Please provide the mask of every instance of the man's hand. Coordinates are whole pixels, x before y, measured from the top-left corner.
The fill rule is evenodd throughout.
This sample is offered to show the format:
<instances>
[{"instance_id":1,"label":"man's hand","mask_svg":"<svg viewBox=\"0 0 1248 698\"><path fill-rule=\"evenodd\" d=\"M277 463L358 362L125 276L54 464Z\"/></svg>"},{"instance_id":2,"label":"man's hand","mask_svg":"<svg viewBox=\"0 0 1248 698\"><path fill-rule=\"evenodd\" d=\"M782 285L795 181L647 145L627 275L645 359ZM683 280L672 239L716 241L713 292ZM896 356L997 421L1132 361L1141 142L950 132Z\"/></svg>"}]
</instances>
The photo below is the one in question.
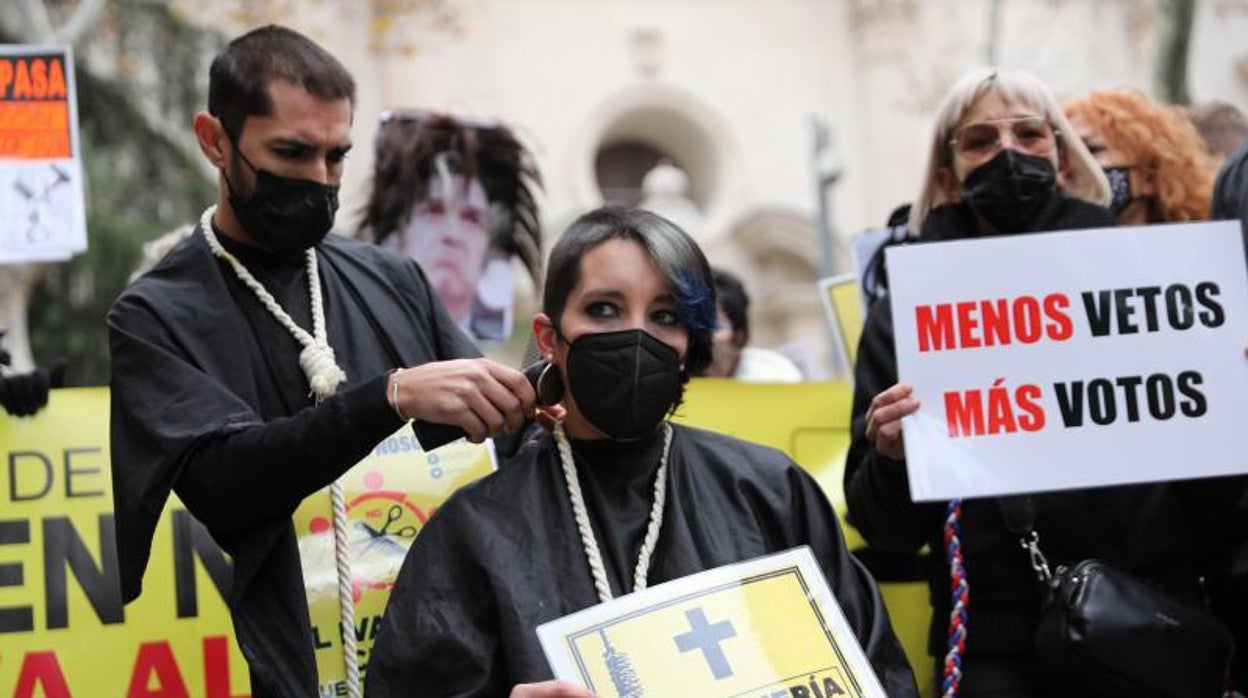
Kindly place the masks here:
<instances>
[{"instance_id":1,"label":"man's hand","mask_svg":"<svg viewBox=\"0 0 1248 698\"><path fill-rule=\"evenodd\" d=\"M901 425L901 418L915 412L920 408L919 400L913 396L913 387L905 383L898 383L879 394L873 399L867 413L866 437L874 446L877 452L893 460L903 460L905 456Z\"/></svg>"},{"instance_id":2,"label":"man's hand","mask_svg":"<svg viewBox=\"0 0 1248 698\"><path fill-rule=\"evenodd\" d=\"M537 683L523 684L515 686L510 694L510 698L596 698L596 695L587 689L570 682L560 680Z\"/></svg>"},{"instance_id":3,"label":"man's hand","mask_svg":"<svg viewBox=\"0 0 1248 698\"><path fill-rule=\"evenodd\" d=\"M470 441L479 443L490 437L516 432L533 413L535 401L533 389L520 371L486 359L461 359L429 363L395 372L391 380L397 383L397 390L392 394L397 408L402 415L420 421L457 426L466 432Z\"/></svg>"}]
</instances>

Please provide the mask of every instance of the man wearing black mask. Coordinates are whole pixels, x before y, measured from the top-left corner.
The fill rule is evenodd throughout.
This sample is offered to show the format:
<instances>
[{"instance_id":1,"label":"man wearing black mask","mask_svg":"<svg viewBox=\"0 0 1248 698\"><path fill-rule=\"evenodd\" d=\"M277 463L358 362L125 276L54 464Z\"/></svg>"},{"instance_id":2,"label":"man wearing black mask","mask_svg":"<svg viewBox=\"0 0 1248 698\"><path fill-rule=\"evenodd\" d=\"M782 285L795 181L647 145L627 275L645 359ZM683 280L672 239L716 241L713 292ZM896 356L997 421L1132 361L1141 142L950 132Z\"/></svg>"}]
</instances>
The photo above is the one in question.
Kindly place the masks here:
<instances>
[{"instance_id":1,"label":"man wearing black mask","mask_svg":"<svg viewBox=\"0 0 1248 698\"><path fill-rule=\"evenodd\" d=\"M237 38L214 60L210 72L208 111L198 114L193 126L203 155L220 171L218 201L204 213L195 232L121 295L108 316L112 357L112 455L118 553L125 601L138 597L158 515L173 490L233 559L230 607L240 647L250 666L253 696L315 695L318 686L308 610L291 516L304 498L330 484L407 420L425 448L434 448L465 432L474 441L517 430L533 408L533 392L519 372L480 358L432 293L418 266L376 247L328 234L335 215L355 102L353 79L338 61L303 35L272 25ZM359 686L348 661L348 683Z\"/></svg>"}]
</instances>

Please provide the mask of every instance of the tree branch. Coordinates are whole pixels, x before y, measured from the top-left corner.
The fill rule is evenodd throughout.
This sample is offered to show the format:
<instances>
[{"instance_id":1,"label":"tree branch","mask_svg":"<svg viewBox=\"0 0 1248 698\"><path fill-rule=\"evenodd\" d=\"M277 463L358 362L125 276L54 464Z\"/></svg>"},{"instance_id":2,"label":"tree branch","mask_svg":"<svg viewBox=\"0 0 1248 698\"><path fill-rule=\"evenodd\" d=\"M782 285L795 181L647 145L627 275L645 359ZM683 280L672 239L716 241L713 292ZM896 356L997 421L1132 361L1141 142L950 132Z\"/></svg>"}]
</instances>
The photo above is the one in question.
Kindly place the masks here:
<instances>
[{"instance_id":1,"label":"tree branch","mask_svg":"<svg viewBox=\"0 0 1248 698\"><path fill-rule=\"evenodd\" d=\"M77 42L84 32L94 24L106 6L106 0L81 0L68 20L55 30L55 37L58 42L73 44Z\"/></svg>"},{"instance_id":2,"label":"tree branch","mask_svg":"<svg viewBox=\"0 0 1248 698\"><path fill-rule=\"evenodd\" d=\"M18 40L28 43L48 43L55 40L55 33L51 23L47 8L42 0L16 0L15 8L16 12L11 16L16 16L18 21L17 26L11 28L16 34Z\"/></svg>"}]
</instances>

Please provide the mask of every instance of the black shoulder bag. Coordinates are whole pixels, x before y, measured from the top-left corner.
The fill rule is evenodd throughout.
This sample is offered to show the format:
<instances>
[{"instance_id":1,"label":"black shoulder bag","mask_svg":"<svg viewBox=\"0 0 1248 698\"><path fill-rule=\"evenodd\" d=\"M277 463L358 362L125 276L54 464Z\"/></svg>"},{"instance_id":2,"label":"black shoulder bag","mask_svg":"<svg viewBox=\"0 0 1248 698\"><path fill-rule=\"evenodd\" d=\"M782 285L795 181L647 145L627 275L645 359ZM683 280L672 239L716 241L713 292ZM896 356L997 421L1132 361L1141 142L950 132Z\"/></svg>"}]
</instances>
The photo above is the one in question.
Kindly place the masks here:
<instances>
[{"instance_id":1,"label":"black shoulder bag","mask_svg":"<svg viewBox=\"0 0 1248 698\"><path fill-rule=\"evenodd\" d=\"M1072 679L1111 694L1194 698L1223 696L1234 645L1230 632L1211 612L1174 597L1150 582L1094 558L1051 570L1039 546L1040 537L1034 526L1035 506L1031 497L1006 497L998 500L1007 528L1020 538L1020 544L1029 555L1032 567L1045 590L1035 642L1035 652Z\"/></svg>"}]
</instances>

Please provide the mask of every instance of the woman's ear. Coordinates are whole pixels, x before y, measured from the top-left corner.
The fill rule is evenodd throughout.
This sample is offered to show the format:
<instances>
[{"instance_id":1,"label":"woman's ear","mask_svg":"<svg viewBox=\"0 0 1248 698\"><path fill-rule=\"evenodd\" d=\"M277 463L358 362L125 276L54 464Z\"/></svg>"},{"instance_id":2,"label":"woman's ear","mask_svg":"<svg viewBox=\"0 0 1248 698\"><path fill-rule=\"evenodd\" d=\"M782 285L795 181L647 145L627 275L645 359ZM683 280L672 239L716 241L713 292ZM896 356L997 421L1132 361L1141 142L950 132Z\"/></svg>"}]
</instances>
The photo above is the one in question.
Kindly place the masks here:
<instances>
[{"instance_id":1,"label":"woman's ear","mask_svg":"<svg viewBox=\"0 0 1248 698\"><path fill-rule=\"evenodd\" d=\"M1060 191L1069 189L1073 181L1072 179L1073 175L1070 164L1070 158L1068 149L1060 146L1060 140L1057 152L1058 161L1057 166L1057 187Z\"/></svg>"},{"instance_id":2,"label":"woman's ear","mask_svg":"<svg viewBox=\"0 0 1248 698\"><path fill-rule=\"evenodd\" d=\"M546 313L537 313L534 317L532 323L532 330L539 353L549 362L553 360L557 336L552 321Z\"/></svg>"}]
</instances>

